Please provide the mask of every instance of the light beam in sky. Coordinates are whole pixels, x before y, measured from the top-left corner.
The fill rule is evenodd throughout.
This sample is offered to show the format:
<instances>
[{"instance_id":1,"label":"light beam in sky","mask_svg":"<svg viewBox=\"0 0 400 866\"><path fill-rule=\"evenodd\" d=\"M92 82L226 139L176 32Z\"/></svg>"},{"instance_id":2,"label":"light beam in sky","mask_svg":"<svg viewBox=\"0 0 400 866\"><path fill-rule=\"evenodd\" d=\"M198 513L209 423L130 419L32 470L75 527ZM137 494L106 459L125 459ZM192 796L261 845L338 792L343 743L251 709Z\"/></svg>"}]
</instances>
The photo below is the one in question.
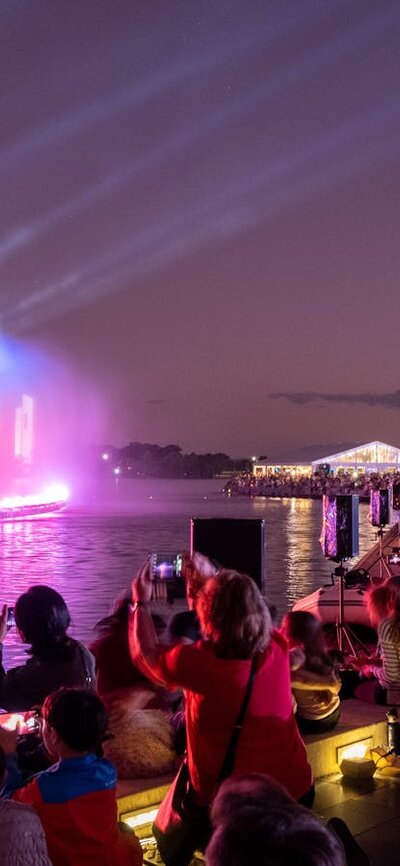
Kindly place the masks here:
<instances>
[{"instance_id":1,"label":"light beam in sky","mask_svg":"<svg viewBox=\"0 0 400 866\"><path fill-rule=\"evenodd\" d=\"M126 164L112 172L99 183L92 184L77 195L50 208L45 215L14 230L0 240L0 264L4 262L22 248L35 241L62 220L68 219L74 214L89 209L108 196L136 180L140 181L143 177L181 154L203 138L215 132L222 126L234 122L261 105L266 109L268 101L272 101L299 82L304 81L361 47L365 47L370 40L375 40L379 32L383 33L392 26L397 6L383 18L381 13L371 16L362 24L320 45L314 54L307 51L292 63L260 86L223 109L219 108L203 121L188 129L176 131L142 158L135 160L133 165Z\"/></svg>"},{"instance_id":2,"label":"light beam in sky","mask_svg":"<svg viewBox=\"0 0 400 866\"><path fill-rule=\"evenodd\" d=\"M131 238L70 272L59 280L28 296L2 315L3 321L14 328L32 324L34 313L36 320L71 308L115 288L116 282L142 276L163 266L174 258L183 256L207 241L215 241L216 235L227 236L248 228L259 220L276 215L285 207L299 200L318 193L368 167L384 155L395 154L399 146L398 136L391 136L390 124L397 116L398 100L383 107L377 106L375 111L362 114L332 131L326 132L314 141L312 146L299 151L289 150L273 165L256 168L251 178L246 177L233 188L222 192L212 203L206 202L172 220L166 215Z\"/></svg>"},{"instance_id":3,"label":"light beam in sky","mask_svg":"<svg viewBox=\"0 0 400 866\"><path fill-rule=\"evenodd\" d=\"M80 135L88 129L121 112L142 107L145 103L182 83L183 79L193 77L204 71L208 73L215 67L221 66L255 49L258 44L272 43L283 34L297 29L302 22L307 22L311 10L317 15L321 10L320 0L316 1L305 10L296 6L294 12L290 17L287 8L281 17L271 26L271 20L264 15L257 21L251 34L234 32L230 42L228 38L221 44L220 37L207 45L207 50L181 58L169 67L163 67L140 82L124 88L114 93L107 98L103 98L52 121L44 127L40 127L12 142L0 152L0 170L8 171L11 165L20 159L31 159L36 151L49 148L69 136ZM339 6L347 1L339 0ZM326 7L321 11L326 15Z\"/></svg>"}]
</instances>

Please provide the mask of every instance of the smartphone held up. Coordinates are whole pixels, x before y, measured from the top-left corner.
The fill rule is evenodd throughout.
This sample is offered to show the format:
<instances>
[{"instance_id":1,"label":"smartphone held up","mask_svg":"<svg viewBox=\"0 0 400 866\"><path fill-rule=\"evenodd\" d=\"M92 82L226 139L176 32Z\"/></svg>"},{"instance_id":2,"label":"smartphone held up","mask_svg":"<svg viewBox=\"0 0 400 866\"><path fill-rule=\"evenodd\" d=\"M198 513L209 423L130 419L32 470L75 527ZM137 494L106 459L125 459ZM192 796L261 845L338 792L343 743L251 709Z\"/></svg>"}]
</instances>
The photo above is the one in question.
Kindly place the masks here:
<instances>
[{"instance_id":1,"label":"smartphone held up","mask_svg":"<svg viewBox=\"0 0 400 866\"><path fill-rule=\"evenodd\" d=\"M181 553L177 554L167 554L151 553L149 555L150 571L153 582L153 599L158 600L165 600L170 603L177 599L181 599L185 598L186 592L185 582L183 578L183 557Z\"/></svg>"},{"instance_id":2,"label":"smartphone held up","mask_svg":"<svg viewBox=\"0 0 400 866\"><path fill-rule=\"evenodd\" d=\"M19 735L22 736L39 732L39 720L35 712L29 711L25 712L4 713L0 714L0 726L6 730L14 732L19 724Z\"/></svg>"}]
</instances>

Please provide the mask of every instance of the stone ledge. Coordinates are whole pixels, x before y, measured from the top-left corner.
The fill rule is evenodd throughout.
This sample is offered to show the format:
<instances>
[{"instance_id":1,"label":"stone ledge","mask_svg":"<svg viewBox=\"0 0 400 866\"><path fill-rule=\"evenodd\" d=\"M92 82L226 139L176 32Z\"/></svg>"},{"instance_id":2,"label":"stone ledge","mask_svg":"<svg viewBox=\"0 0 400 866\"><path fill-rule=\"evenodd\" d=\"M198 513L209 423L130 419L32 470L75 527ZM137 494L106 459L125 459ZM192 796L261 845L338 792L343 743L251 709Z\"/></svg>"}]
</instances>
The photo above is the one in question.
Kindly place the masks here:
<instances>
[{"instance_id":1,"label":"stone ledge","mask_svg":"<svg viewBox=\"0 0 400 866\"><path fill-rule=\"evenodd\" d=\"M386 707L369 704L353 699L343 702L341 706L341 715L337 726L330 731L319 734L305 735L304 740L314 776L316 780L339 771L336 751L338 747L348 745L371 736L373 748L386 742Z\"/></svg>"},{"instance_id":2,"label":"stone ledge","mask_svg":"<svg viewBox=\"0 0 400 866\"><path fill-rule=\"evenodd\" d=\"M174 777L173 773L172 775L149 778L129 779L117 781L117 793L118 815L133 811L152 809L158 805L162 800L166 792Z\"/></svg>"},{"instance_id":3,"label":"stone ledge","mask_svg":"<svg viewBox=\"0 0 400 866\"><path fill-rule=\"evenodd\" d=\"M386 742L386 708L351 699L342 702L340 720L334 729L321 734L304 735L304 739L315 780L338 772L336 749L341 746L347 745L367 737L372 737L374 747ZM119 815L131 811L151 809L160 803L174 776L174 774L160 777L119 780L117 787L118 809Z\"/></svg>"}]
</instances>

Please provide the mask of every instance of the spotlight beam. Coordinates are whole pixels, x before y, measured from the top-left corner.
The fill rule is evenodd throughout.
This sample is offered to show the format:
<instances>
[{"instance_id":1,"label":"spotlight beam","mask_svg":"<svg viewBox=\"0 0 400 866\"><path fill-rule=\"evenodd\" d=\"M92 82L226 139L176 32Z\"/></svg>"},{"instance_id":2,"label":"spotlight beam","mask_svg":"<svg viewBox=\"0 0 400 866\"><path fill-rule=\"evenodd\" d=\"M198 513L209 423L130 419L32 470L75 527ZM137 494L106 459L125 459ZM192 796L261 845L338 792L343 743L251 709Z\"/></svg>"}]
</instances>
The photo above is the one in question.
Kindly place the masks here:
<instances>
[{"instance_id":1,"label":"spotlight beam","mask_svg":"<svg viewBox=\"0 0 400 866\"><path fill-rule=\"evenodd\" d=\"M292 15L285 12L271 27L270 20L266 21L265 13L257 23L250 36L242 32L238 35L234 33L231 41L225 41L222 48L220 37L207 45L207 50L195 55L186 56L167 67L163 67L132 86L122 88L105 99L103 98L61 117L56 118L45 126L38 127L29 135L25 134L18 139L11 142L0 153L0 171L8 171L11 165L20 160L31 159L37 151L46 150L69 137L79 135L117 114L128 110L141 108L152 99L182 84L185 79L194 77L203 71L209 72L216 68L247 54L261 44L273 43L280 36L298 28L302 23L307 21L310 13L317 15L321 10L320 0L314 0L311 9L307 7L307 12L297 7ZM345 5L346 0L339 0L339 5ZM326 14L325 7L322 14Z\"/></svg>"},{"instance_id":2,"label":"spotlight beam","mask_svg":"<svg viewBox=\"0 0 400 866\"><path fill-rule=\"evenodd\" d=\"M77 213L88 210L110 195L151 173L174 157L178 157L194 144L215 132L221 127L239 119L262 104L266 107L266 101L272 101L299 81L303 82L347 55L352 55L357 48L365 46L369 40L374 40L381 29L383 33L393 26L394 16L390 14L383 19L381 15L372 15L364 24L319 46L315 54L304 53L300 60L293 63L277 76L250 94L246 94L234 104L214 112L201 124L174 134L157 146L133 166L126 164L121 168L109 174L100 184L96 183L88 187L80 194L51 208L46 215L14 230L0 240L0 264L4 263L23 248L37 240L57 224Z\"/></svg>"},{"instance_id":3,"label":"spotlight beam","mask_svg":"<svg viewBox=\"0 0 400 866\"><path fill-rule=\"evenodd\" d=\"M138 235L111 249L100 258L93 258L90 262L20 302L3 314L3 321L17 327L23 327L32 323L32 316L41 319L74 307L110 290L117 282L137 278L160 268L176 257L186 255L206 242L214 241L217 236L229 236L241 230L245 230L262 219L274 217L285 207L311 195L315 195L359 171L367 169L384 153L389 156L396 153L399 146L398 136L390 136L390 123L397 117L398 103L393 101L379 111L361 115L332 134L326 134L315 141L312 148L306 147L293 158L290 151L271 167L255 172L251 180L246 179L231 192L223 191L212 207L206 203L171 221L166 214L156 225L151 224Z\"/></svg>"}]
</instances>

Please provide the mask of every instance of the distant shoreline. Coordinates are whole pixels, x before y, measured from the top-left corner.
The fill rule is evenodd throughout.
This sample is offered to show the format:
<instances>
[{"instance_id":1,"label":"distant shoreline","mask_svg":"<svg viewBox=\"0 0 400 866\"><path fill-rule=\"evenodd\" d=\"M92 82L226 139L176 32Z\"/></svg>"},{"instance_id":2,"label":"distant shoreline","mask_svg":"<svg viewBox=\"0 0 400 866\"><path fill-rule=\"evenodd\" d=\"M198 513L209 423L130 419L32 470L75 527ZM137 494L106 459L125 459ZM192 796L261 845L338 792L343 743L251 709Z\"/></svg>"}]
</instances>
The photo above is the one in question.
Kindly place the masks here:
<instances>
[{"instance_id":1,"label":"distant shoreline","mask_svg":"<svg viewBox=\"0 0 400 866\"><path fill-rule=\"evenodd\" d=\"M300 499L321 500L325 494L288 494L290 493L282 494L266 494L246 492L242 492L235 490L229 493L224 490L225 494L230 497L246 497L252 499ZM360 502L369 502L369 496L365 495L355 494L359 496ZM338 495L333 493L328 495ZM348 495L355 495L354 494L347 494ZM340 495L346 495L344 494L337 494Z\"/></svg>"}]
</instances>

